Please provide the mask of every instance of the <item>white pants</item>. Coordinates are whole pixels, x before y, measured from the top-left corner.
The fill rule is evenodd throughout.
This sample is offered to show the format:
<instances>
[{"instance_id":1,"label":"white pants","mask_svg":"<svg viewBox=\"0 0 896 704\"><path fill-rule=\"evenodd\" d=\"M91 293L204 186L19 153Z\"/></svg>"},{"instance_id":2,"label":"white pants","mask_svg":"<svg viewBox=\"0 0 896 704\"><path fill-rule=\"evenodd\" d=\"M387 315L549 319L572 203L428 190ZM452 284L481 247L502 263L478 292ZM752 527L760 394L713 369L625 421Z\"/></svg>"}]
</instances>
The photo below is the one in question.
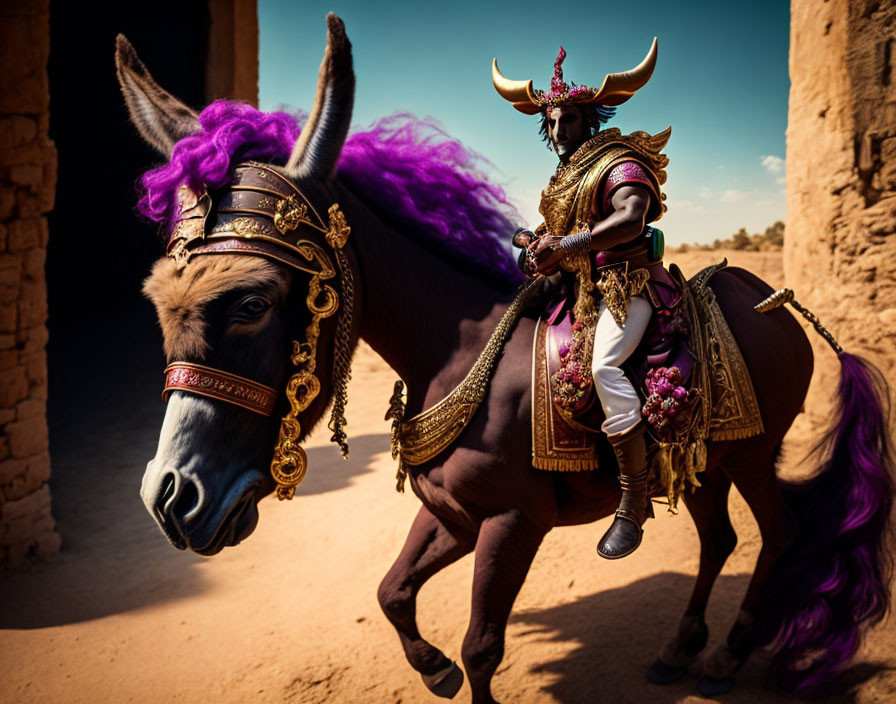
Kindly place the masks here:
<instances>
[{"instance_id":1,"label":"white pants","mask_svg":"<svg viewBox=\"0 0 896 704\"><path fill-rule=\"evenodd\" d=\"M652 307L646 299L640 296L633 296L630 301L625 325L619 327L604 303L600 302L593 352L592 370L596 391L606 418L601 428L608 436L620 435L634 427L640 419L641 402L632 384L626 377L620 367L635 350L642 339L652 315Z\"/></svg>"}]
</instances>

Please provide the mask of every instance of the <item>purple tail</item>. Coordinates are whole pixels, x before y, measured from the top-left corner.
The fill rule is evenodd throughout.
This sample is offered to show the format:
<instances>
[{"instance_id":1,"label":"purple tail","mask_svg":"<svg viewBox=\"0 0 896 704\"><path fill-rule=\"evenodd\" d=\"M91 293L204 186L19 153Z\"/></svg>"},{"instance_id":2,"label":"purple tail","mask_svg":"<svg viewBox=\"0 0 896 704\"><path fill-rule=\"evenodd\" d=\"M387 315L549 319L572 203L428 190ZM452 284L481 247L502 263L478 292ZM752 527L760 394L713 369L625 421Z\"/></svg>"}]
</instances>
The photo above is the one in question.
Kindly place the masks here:
<instances>
[{"instance_id":1,"label":"purple tail","mask_svg":"<svg viewBox=\"0 0 896 704\"><path fill-rule=\"evenodd\" d=\"M893 564L888 544L891 513L894 497L894 464L889 435L889 390L881 372L861 357L840 353L841 377L838 392L838 409L834 424L814 450L825 458L818 473L803 483L782 482L783 495L800 522L800 535L778 563L766 589L760 610L761 630L775 646L775 676L787 689L808 692L835 678L857 652L866 629L883 620L888 610Z\"/></svg>"}]
</instances>

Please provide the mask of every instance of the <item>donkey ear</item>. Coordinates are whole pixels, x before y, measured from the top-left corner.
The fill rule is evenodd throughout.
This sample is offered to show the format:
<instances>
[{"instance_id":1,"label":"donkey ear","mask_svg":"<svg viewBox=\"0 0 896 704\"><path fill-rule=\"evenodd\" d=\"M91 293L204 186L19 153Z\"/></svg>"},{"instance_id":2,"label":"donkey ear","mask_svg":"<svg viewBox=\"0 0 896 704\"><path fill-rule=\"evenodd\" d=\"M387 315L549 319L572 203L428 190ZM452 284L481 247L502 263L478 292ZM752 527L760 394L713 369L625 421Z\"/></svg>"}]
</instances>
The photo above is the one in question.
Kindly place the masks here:
<instances>
[{"instance_id":1,"label":"donkey ear","mask_svg":"<svg viewBox=\"0 0 896 704\"><path fill-rule=\"evenodd\" d=\"M320 68L315 99L306 124L303 129L286 166L286 172L289 177L296 179L314 176L326 179L333 174L351 122L355 80L352 65L351 45L345 33L344 22L331 12L327 15L328 41L324 57Z\"/></svg>"},{"instance_id":2,"label":"donkey ear","mask_svg":"<svg viewBox=\"0 0 896 704\"><path fill-rule=\"evenodd\" d=\"M145 140L165 156L169 156L175 144L181 139L200 131L197 114L159 86L138 57L132 44L120 33L116 39L116 67L119 83L127 105L131 120Z\"/></svg>"}]
</instances>

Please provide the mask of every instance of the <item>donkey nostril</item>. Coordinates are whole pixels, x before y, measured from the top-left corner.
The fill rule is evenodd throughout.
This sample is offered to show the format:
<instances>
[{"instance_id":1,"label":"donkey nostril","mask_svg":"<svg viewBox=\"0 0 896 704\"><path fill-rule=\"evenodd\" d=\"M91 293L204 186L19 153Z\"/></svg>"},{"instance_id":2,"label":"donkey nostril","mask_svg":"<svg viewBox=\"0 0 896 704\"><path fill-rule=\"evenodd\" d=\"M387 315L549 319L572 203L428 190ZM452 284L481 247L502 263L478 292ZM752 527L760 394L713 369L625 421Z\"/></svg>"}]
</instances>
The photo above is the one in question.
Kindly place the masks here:
<instances>
[{"instance_id":1,"label":"donkey nostril","mask_svg":"<svg viewBox=\"0 0 896 704\"><path fill-rule=\"evenodd\" d=\"M177 499L173 507L174 515L180 518L187 516L198 504L199 500L199 495L195 484L190 481L186 481L182 491L180 495Z\"/></svg>"},{"instance_id":2,"label":"donkey nostril","mask_svg":"<svg viewBox=\"0 0 896 704\"><path fill-rule=\"evenodd\" d=\"M155 508L156 514L162 523L165 523L165 519L164 510L168 502L174 494L176 483L174 475L169 473L163 478L158 500L156 501Z\"/></svg>"}]
</instances>

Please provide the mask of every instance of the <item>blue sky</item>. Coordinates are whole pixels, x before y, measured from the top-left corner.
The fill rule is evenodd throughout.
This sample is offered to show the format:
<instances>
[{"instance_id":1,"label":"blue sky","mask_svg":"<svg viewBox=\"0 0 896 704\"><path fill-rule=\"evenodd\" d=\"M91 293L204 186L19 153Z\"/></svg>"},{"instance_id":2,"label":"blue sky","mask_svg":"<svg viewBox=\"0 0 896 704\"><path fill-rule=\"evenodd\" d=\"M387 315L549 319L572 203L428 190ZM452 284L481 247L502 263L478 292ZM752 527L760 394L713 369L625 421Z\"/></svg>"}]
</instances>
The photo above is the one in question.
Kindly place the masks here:
<instances>
[{"instance_id":1,"label":"blue sky","mask_svg":"<svg viewBox=\"0 0 896 704\"><path fill-rule=\"evenodd\" d=\"M495 167L494 179L503 185L531 225L540 221L537 211L539 196L558 162L539 140L537 118L520 114L496 94L490 79L491 58L497 57L503 73L511 79L534 79L536 88L547 88L559 44L566 48L565 78L580 84L599 85L607 73L628 70L641 62L654 36L659 37L659 58L653 78L607 123L628 132L640 129L656 133L671 124L667 192L669 210L660 223L670 244L726 238L741 227L758 232L785 215L784 156L788 90L789 3L781 0L724 3L641 0L637 3L585 2L441 3L259 0L260 46L259 106L267 111L284 105L309 109L325 44L325 13L333 11L343 18L353 49L357 83L354 122L359 128L398 109L436 118L453 135L490 160Z\"/></svg>"}]
</instances>

